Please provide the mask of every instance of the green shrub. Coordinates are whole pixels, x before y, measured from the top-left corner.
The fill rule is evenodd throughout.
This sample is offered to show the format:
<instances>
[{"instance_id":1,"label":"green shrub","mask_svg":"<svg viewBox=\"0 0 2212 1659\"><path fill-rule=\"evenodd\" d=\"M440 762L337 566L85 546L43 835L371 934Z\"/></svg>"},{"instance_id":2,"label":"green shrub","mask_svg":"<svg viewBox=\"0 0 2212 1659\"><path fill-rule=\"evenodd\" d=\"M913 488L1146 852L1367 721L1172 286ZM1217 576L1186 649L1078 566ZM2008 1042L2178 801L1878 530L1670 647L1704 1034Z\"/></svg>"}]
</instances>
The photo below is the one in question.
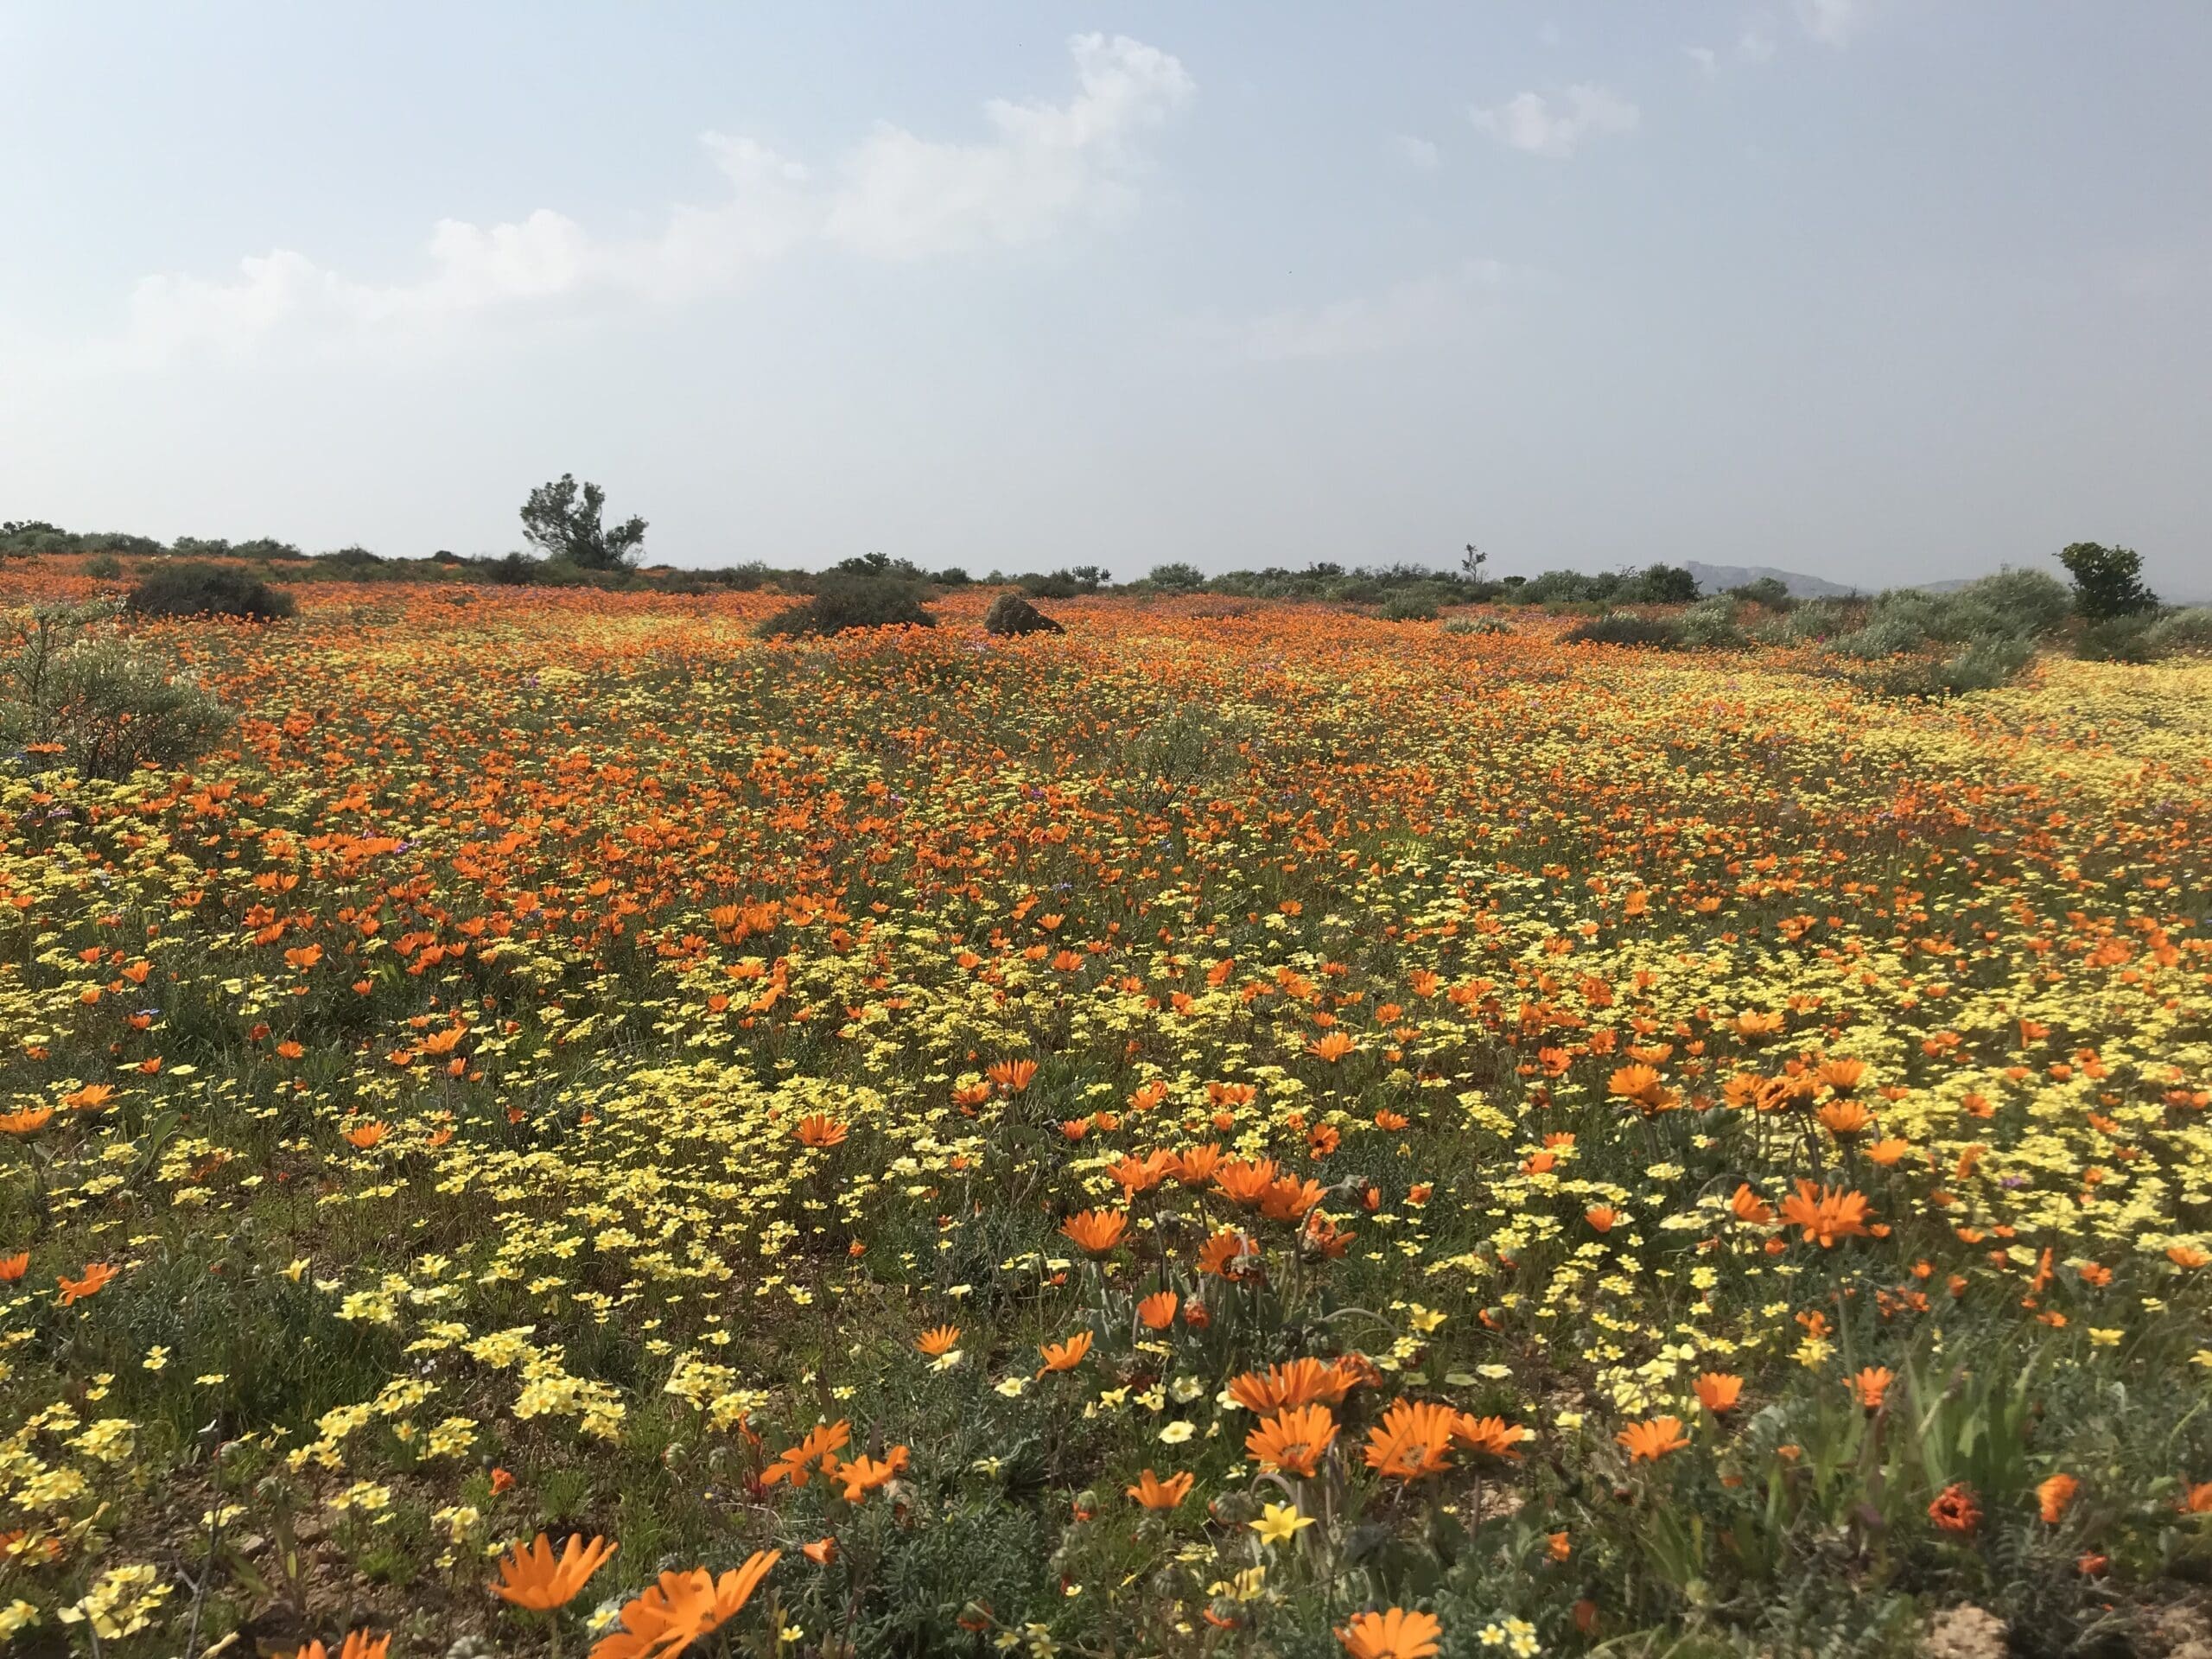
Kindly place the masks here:
<instances>
[{"instance_id":1,"label":"green shrub","mask_svg":"<svg viewBox=\"0 0 2212 1659\"><path fill-rule=\"evenodd\" d=\"M1798 602L1781 580L1773 576L1761 576L1750 582L1728 589L1727 596L1758 604L1773 612L1781 613L1794 609Z\"/></svg>"},{"instance_id":2,"label":"green shrub","mask_svg":"<svg viewBox=\"0 0 2212 1659\"><path fill-rule=\"evenodd\" d=\"M2082 660L2138 664L2150 662L2161 654L2152 637L2158 619L2149 613L2137 611L2087 623L2075 640L2075 654Z\"/></svg>"},{"instance_id":3,"label":"green shrub","mask_svg":"<svg viewBox=\"0 0 2212 1659\"><path fill-rule=\"evenodd\" d=\"M887 579L918 585L930 580L928 573L905 557L894 558L880 551L871 551L867 554L845 557L831 569L833 572L857 577Z\"/></svg>"},{"instance_id":4,"label":"green shrub","mask_svg":"<svg viewBox=\"0 0 2212 1659\"><path fill-rule=\"evenodd\" d=\"M383 574L385 566L397 563L359 544L349 544L344 547L327 550L314 556L315 563L344 579L372 579ZM232 550L235 556L245 556L244 545Z\"/></svg>"},{"instance_id":5,"label":"green shrub","mask_svg":"<svg viewBox=\"0 0 2212 1659\"><path fill-rule=\"evenodd\" d=\"M1206 577L1197 567L1187 563L1173 562L1153 567L1147 580L1154 588L1173 591L1195 590L1205 585Z\"/></svg>"},{"instance_id":6,"label":"green shrub","mask_svg":"<svg viewBox=\"0 0 2212 1659\"><path fill-rule=\"evenodd\" d=\"M1684 643L1680 626L1665 619L1642 616L1630 613L1611 613L1585 620L1563 636L1567 643L1592 643L1619 646L1637 646L1665 649L1675 649Z\"/></svg>"},{"instance_id":7,"label":"green shrub","mask_svg":"<svg viewBox=\"0 0 2212 1659\"><path fill-rule=\"evenodd\" d=\"M1625 582L1618 597L1637 602L1651 603L1689 603L1697 601L1700 593L1695 577L1686 568L1655 563Z\"/></svg>"},{"instance_id":8,"label":"green shrub","mask_svg":"<svg viewBox=\"0 0 2212 1659\"><path fill-rule=\"evenodd\" d=\"M1063 600L1073 598L1084 589L1071 572L1064 569L1047 574L1027 574L1018 578L1019 584L1024 593L1033 598Z\"/></svg>"},{"instance_id":9,"label":"green shrub","mask_svg":"<svg viewBox=\"0 0 2212 1659\"><path fill-rule=\"evenodd\" d=\"M484 577L493 584L505 586L529 586L538 582L543 567L542 562L517 550L483 565Z\"/></svg>"},{"instance_id":10,"label":"green shrub","mask_svg":"<svg viewBox=\"0 0 2212 1659\"><path fill-rule=\"evenodd\" d=\"M2017 677L2032 661L2036 652L2031 640L2018 639L1980 639L1938 664L1934 677L1940 694L1952 696L2001 686Z\"/></svg>"},{"instance_id":11,"label":"green shrub","mask_svg":"<svg viewBox=\"0 0 2212 1659\"><path fill-rule=\"evenodd\" d=\"M1769 644L1791 645L1834 639L1862 626L1869 613L1869 603L1864 600L1824 597L1806 601L1793 607L1788 613L1776 617L1758 628L1758 637Z\"/></svg>"},{"instance_id":12,"label":"green shrub","mask_svg":"<svg viewBox=\"0 0 2212 1659\"><path fill-rule=\"evenodd\" d=\"M2156 654L2190 653L2194 654L2212 653L2212 607L2197 607L2173 611L2158 620L2149 630L2149 643Z\"/></svg>"},{"instance_id":13,"label":"green shrub","mask_svg":"<svg viewBox=\"0 0 2212 1659\"><path fill-rule=\"evenodd\" d=\"M1862 626L1830 641L1830 648L1837 653L1862 662L1921 651L1940 637L1938 609L1935 596L1908 591L1896 595L1885 594Z\"/></svg>"},{"instance_id":14,"label":"green shrub","mask_svg":"<svg viewBox=\"0 0 2212 1659\"><path fill-rule=\"evenodd\" d=\"M146 650L102 626L111 614L105 607L41 608L24 622L16 645L0 663L0 732L10 747L51 757L82 776L119 780L143 765L171 766L188 761L213 747L232 725L231 714L187 676L174 673Z\"/></svg>"},{"instance_id":15,"label":"green shrub","mask_svg":"<svg viewBox=\"0 0 2212 1659\"><path fill-rule=\"evenodd\" d=\"M2075 605L2084 618L2094 622L2156 609L2158 599L2140 580L2141 556L2133 550L2085 542L2069 544L2057 556L2073 580Z\"/></svg>"},{"instance_id":16,"label":"green shrub","mask_svg":"<svg viewBox=\"0 0 2212 1659\"><path fill-rule=\"evenodd\" d=\"M124 568L120 561L111 553L100 553L86 560L83 568L86 575L99 580L111 580L120 577L124 573Z\"/></svg>"},{"instance_id":17,"label":"green shrub","mask_svg":"<svg viewBox=\"0 0 2212 1659\"><path fill-rule=\"evenodd\" d=\"M245 559L299 562L308 557L297 545L276 538L263 537L235 543L231 550L232 556Z\"/></svg>"},{"instance_id":18,"label":"green shrub","mask_svg":"<svg viewBox=\"0 0 2212 1659\"><path fill-rule=\"evenodd\" d=\"M897 626L935 626L937 618L922 607L917 591L906 582L834 573L823 576L817 592L810 597L773 615L762 623L758 631L762 638L820 637L852 630Z\"/></svg>"},{"instance_id":19,"label":"green shrub","mask_svg":"<svg viewBox=\"0 0 2212 1659\"><path fill-rule=\"evenodd\" d=\"M1949 654L1926 652L1895 656L1848 677L1873 690L1894 697L1942 699L2008 684L2034 659L2034 642L2019 639L1984 639Z\"/></svg>"},{"instance_id":20,"label":"green shrub","mask_svg":"<svg viewBox=\"0 0 2212 1659\"><path fill-rule=\"evenodd\" d=\"M291 616L296 608L293 597L238 568L190 563L162 565L142 575L125 603L137 614L165 617L219 615L263 621Z\"/></svg>"},{"instance_id":21,"label":"green shrub","mask_svg":"<svg viewBox=\"0 0 2212 1659\"><path fill-rule=\"evenodd\" d=\"M1900 655L1930 652L1943 645L1966 646L2001 641L2031 642L2056 632L2066 620L2072 606L2064 587L2039 572L2007 569L1947 593L1905 588L1885 591L1873 601L1859 626L1831 639L1830 650L1866 663ZM1938 653L1943 661L1954 661L1967 653ZM1796 623L1815 607L1808 606L1790 620Z\"/></svg>"},{"instance_id":22,"label":"green shrub","mask_svg":"<svg viewBox=\"0 0 2212 1659\"><path fill-rule=\"evenodd\" d=\"M1725 596L1705 600L1689 607L1675 621L1682 644L1689 648L1714 650L1740 648L1749 644L1748 637L1736 621L1736 601Z\"/></svg>"},{"instance_id":23,"label":"green shrub","mask_svg":"<svg viewBox=\"0 0 2212 1659\"><path fill-rule=\"evenodd\" d=\"M2042 571L2008 568L1978 581L1948 596L1954 602L1955 625L1963 635L2008 633L2016 637L2039 638L2053 634L2064 626L2075 606L2065 586Z\"/></svg>"},{"instance_id":24,"label":"green shrub","mask_svg":"<svg viewBox=\"0 0 2212 1659\"><path fill-rule=\"evenodd\" d=\"M1441 630L1448 634L1484 636L1509 635L1515 632L1510 625L1497 618L1486 616L1456 616L1445 620Z\"/></svg>"},{"instance_id":25,"label":"green shrub","mask_svg":"<svg viewBox=\"0 0 2212 1659\"><path fill-rule=\"evenodd\" d=\"M1395 594L1384 601L1378 613L1382 620L1395 622L1434 620L1440 612L1433 599L1425 594L1415 592Z\"/></svg>"}]
</instances>

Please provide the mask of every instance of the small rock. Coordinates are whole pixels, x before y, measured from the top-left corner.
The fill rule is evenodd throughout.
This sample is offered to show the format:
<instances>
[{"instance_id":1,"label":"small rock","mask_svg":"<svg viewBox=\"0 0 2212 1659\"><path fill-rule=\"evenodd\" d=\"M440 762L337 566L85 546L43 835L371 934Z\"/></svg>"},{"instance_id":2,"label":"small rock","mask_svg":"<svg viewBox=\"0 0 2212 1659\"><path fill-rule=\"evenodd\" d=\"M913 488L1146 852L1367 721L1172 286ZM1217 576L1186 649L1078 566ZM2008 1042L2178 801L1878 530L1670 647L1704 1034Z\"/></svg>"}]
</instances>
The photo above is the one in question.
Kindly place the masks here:
<instances>
[{"instance_id":1,"label":"small rock","mask_svg":"<svg viewBox=\"0 0 2212 1659\"><path fill-rule=\"evenodd\" d=\"M2166 1659L2212 1659L2212 1623L2199 1606L2185 1602L2175 1602L2156 1610L2145 1621L2144 1633L2145 1649L2152 1654L2163 1654Z\"/></svg>"},{"instance_id":2,"label":"small rock","mask_svg":"<svg viewBox=\"0 0 2212 1659\"><path fill-rule=\"evenodd\" d=\"M1970 1605L1942 1611L1932 1617L1920 1649L1924 1659L2007 1659L2006 1624L1986 1611Z\"/></svg>"}]
</instances>

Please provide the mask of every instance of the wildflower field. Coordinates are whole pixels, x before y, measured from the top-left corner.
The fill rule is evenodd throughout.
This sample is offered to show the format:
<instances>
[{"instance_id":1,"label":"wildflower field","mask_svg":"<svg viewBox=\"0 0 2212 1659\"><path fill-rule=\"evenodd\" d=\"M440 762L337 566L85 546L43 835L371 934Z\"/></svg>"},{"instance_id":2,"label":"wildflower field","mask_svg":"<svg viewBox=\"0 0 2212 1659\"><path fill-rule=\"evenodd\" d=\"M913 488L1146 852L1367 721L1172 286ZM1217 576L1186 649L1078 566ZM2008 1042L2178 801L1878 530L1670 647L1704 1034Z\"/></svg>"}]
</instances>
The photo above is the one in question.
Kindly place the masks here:
<instances>
[{"instance_id":1,"label":"wildflower field","mask_svg":"<svg viewBox=\"0 0 2212 1659\"><path fill-rule=\"evenodd\" d=\"M29 751L0 764L0 1631L24 1654L456 1654L1112 1655L1912 1652L1945 1609L1981 1608L2022 1653L2152 1651L2212 1577L2212 664L2046 663L2020 685L1934 703L1879 699L1784 650L1684 656L1562 642L1548 618L1465 633L1313 606L1096 598L1056 606L1065 635L989 639L980 592L943 601L941 627L767 644L752 632L778 600L321 584L289 622L139 624L240 716L224 747L186 769L86 780ZM10 571L11 603L82 579Z\"/></svg>"}]
</instances>

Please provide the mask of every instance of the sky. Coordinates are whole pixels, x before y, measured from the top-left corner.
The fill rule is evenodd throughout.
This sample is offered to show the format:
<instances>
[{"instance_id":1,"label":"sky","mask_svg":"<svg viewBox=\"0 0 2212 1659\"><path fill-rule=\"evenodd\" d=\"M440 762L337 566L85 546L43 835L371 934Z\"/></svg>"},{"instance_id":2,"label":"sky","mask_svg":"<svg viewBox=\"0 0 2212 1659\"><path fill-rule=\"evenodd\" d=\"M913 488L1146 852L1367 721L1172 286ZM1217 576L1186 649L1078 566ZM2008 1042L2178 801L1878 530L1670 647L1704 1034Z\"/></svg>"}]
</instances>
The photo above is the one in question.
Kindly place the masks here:
<instances>
[{"instance_id":1,"label":"sky","mask_svg":"<svg viewBox=\"0 0 2212 1659\"><path fill-rule=\"evenodd\" d=\"M2212 595L2212 7L2199 0L1680 0L1680 3L1342 3L556 4L0 3L0 518L422 554L510 550L528 488L566 471L604 484L613 515L644 514L652 562L822 565L868 550L981 574L1095 563L1128 577L1172 559L1216 570L1313 562L1452 563L1472 540L1499 574L1685 560L1777 566L1871 587L2039 565L2075 539L2135 546L2154 588Z\"/></svg>"}]
</instances>

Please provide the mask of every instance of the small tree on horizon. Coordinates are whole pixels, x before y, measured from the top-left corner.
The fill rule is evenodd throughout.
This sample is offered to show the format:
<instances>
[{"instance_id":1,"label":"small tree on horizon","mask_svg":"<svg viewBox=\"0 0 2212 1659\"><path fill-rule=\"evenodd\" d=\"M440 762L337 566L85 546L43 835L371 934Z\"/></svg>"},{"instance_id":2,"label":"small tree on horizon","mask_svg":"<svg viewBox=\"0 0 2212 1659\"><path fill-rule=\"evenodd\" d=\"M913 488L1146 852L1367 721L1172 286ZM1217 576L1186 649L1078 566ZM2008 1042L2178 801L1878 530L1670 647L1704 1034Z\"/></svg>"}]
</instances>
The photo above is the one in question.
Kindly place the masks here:
<instances>
[{"instance_id":1,"label":"small tree on horizon","mask_svg":"<svg viewBox=\"0 0 2212 1659\"><path fill-rule=\"evenodd\" d=\"M2141 556L2133 550L2083 542L2069 544L2056 556L2073 580L2075 607L2087 620L2100 621L2158 608L2159 601L2140 580Z\"/></svg>"},{"instance_id":2,"label":"small tree on horizon","mask_svg":"<svg viewBox=\"0 0 2212 1659\"><path fill-rule=\"evenodd\" d=\"M638 515L608 529L602 522L606 493L601 486L588 481L580 487L571 474L563 474L560 479L533 488L520 511L525 539L552 559L571 563L583 569L609 571L630 569L640 551L648 523Z\"/></svg>"}]
</instances>

